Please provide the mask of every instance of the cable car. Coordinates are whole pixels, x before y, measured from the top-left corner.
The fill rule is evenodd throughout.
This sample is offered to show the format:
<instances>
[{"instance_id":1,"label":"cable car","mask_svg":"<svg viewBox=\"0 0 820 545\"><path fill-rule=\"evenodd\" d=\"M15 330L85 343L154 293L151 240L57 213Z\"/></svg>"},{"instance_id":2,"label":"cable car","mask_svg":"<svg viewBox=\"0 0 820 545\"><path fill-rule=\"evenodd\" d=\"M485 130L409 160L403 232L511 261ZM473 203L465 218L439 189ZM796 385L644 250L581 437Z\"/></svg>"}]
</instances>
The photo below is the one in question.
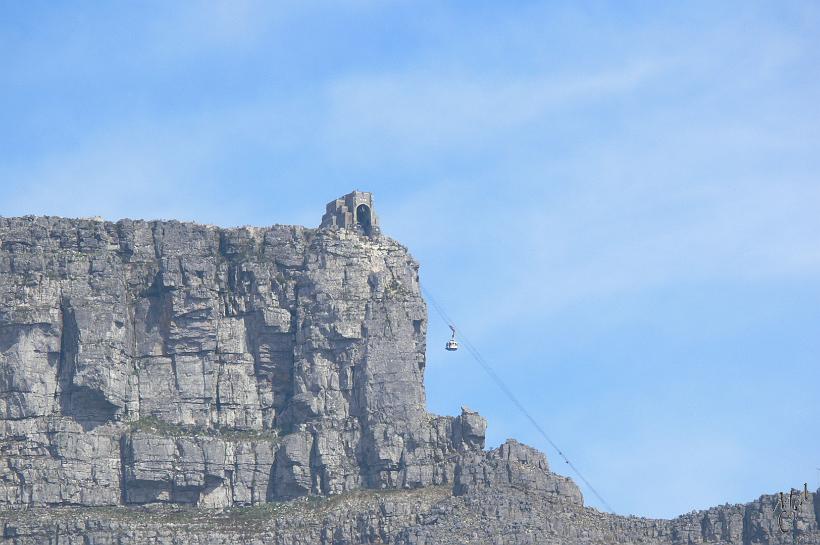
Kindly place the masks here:
<instances>
[{"instance_id":1,"label":"cable car","mask_svg":"<svg viewBox=\"0 0 820 545\"><path fill-rule=\"evenodd\" d=\"M454 351L458 350L458 343L455 339L455 328L450 324L450 328L452 332L452 336L450 340L447 341L445 348L448 351Z\"/></svg>"}]
</instances>

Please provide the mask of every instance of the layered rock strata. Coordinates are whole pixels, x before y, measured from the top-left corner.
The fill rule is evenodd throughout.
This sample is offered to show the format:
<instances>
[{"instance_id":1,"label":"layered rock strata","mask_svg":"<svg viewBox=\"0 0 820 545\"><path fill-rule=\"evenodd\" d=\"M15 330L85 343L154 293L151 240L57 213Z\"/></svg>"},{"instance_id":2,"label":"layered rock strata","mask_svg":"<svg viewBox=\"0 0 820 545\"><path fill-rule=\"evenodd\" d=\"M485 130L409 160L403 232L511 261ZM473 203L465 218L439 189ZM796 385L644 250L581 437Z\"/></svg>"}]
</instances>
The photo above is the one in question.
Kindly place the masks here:
<instances>
[{"instance_id":1,"label":"layered rock strata","mask_svg":"<svg viewBox=\"0 0 820 545\"><path fill-rule=\"evenodd\" d=\"M432 416L425 411L424 386L426 308L419 294L418 266L403 246L383 236L368 237L348 230L289 227L223 229L179 222L103 221L29 217L0 220L0 507L63 505L91 506L166 502L218 507L250 504L311 494L330 495L363 488L408 488L452 482L456 453L483 448L483 436L461 432L477 429L473 413L456 418Z\"/></svg>"},{"instance_id":2,"label":"layered rock strata","mask_svg":"<svg viewBox=\"0 0 820 545\"><path fill-rule=\"evenodd\" d=\"M751 504L718 507L666 521L616 516L585 507L578 487L569 479L551 472L544 454L511 440L492 450L484 451L485 419L466 408L455 418L426 413L423 383L427 313L419 292L418 266L403 246L370 229L284 227L227 229L170 221L105 221L28 217L0 219L0 529L3 543L15 544L309 544L394 543L420 545L468 543L513 544L559 543L724 544L820 543L818 493L806 494L798 508L785 513L780 496L764 496Z\"/></svg>"},{"instance_id":3,"label":"layered rock strata","mask_svg":"<svg viewBox=\"0 0 820 545\"><path fill-rule=\"evenodd\" d=\"M719 507L668 520L615 516L584 507L579 491L569 479L551 473L542 454L514 441L510 441L489 452L466 454L456 468L455 486L435 485L409 490L361 490L330 497L315 497L222 510L172 507L60 507L7 512L0 522L4 542L10 545L59 544L65 545L112 544L270 545L342 545L392 543L400 545L453 545L620 544L665 545L715 544L726 545L820 543L817 521L817 493L810 494L782 531L778 512L779 496L764 496L750 504Z\"/></svg>"}]
</instances>

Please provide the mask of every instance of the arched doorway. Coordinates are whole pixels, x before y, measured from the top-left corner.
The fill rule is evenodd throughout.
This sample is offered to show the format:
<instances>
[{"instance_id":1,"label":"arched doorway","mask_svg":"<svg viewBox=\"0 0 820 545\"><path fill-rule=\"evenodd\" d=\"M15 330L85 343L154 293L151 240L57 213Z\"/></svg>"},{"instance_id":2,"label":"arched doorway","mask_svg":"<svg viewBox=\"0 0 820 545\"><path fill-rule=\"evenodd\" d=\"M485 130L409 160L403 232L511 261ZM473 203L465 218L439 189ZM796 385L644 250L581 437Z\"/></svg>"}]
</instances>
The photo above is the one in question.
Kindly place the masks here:
<instances>
[{"instance_id":1,"label":"arched doorway","mask_svg":"<svg viewBox=\"0 0 820 545\"><path fill-rule=\"evenodd\" d=\"M371 212L369 207L365 204L360 204L356 209L356 223L362 226L363 230L366 235L371 235Z\"/></svg>"}]
</instances>

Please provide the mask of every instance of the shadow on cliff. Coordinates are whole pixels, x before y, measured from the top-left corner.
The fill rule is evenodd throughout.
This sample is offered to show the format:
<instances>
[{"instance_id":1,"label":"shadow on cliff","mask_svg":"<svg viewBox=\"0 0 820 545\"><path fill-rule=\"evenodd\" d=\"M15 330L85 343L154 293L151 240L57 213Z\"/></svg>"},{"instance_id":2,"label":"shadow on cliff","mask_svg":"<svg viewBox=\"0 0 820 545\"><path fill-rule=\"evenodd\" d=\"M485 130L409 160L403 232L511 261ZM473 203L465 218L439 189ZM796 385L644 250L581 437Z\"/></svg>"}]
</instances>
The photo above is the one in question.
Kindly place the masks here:
<instances>
[{"instance_id":1,"label":"shadow on cliff","mask_svg":"<svg viewBox=\"0 0 820 545\"><path fill-rule=\"evenodd\" d=\"M81 425L84 431L88 431L114 419L118 407L107 400L102 392L89 386L75 384L75 378L79 354L80 340L80 335L75 313L68 301L64 300L61 306L63 326L61 341L61 348L58 371L60 408L63 415L69 416Z\"/></svg>"}]
</instances>

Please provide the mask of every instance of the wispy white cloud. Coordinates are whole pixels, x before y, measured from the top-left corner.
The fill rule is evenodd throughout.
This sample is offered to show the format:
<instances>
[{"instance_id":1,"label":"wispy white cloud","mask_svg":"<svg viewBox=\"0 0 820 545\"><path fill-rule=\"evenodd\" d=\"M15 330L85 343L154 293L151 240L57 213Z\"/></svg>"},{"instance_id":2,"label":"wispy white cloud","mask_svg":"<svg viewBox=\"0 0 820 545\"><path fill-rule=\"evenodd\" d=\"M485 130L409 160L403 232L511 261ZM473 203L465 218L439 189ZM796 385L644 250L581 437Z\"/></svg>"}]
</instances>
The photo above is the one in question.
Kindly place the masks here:
<instances>
[{"instance_id":1,"label":"wispy white cloud","mask_svg":"<svg viewBox=\"0 0 820 545\"><path fill-rule=\"evenodd\" d=\"M125 117L117 124L87 132L70 147L50 150L31 162L0 165L0 176L7 190L3 204L4 214L55 214L69 216L91 216L102 215L114 220L126 215L143 218L209 219L236 222L227 210L217 211L225 202L218 194L230 193L222 166L249 138L261 148L274 150L285 144L282 136L264 130L277 119L277 109L268 104L252 104L159 118Z\"/></svg>"},{"instance_id":2,"label":"wispy white cloud","mask_svg":"<svg viewBox=\"0 0 820 545\"><path fill-rule=\"evenodd\" d=\"M721 184L718 179L691 184L681 180L639 184L580 183L556 201L527 202L528 189L506 188L520 199L508 211L484 209L485 216L446 199L461 195L471 203L469 184L451 185L446 191L416 197L430 223L417 235L419 251L436 256L434 266L453 271L477 270L455 285L459 292L481 294L462 301L464 315L478 336L516 321L545 319L574 305L676 286L712 282L752 283L777 279L786 282L820 276L820 220L815 212L820 204L820 185L804 179L784 179L774 184L767 179L750 178L741 183ZM481 256L495 256L493 267L481 267ZM492 301L493 313L478 311ZM408 224L418 218L410 211L406 215Z\"/></svg>"},{"instance_id":3,"label":"wispy white cloud","mask_svg":"<svg viewBox=\"0 0 820 545\"><path fill-rule=\"evenodd\" d=\"M518 385L544 419L583 415L555 433L580 457L587 473L641 514L669 514L725 498L725 484L739 481L731 463L744 463L747 477L766 461L748 456L756 438L722 435L719 430L742 424L745 414L681 434L655 413L665 399L640 399L635 406L658 425L632 434L630 416L607 420L612 436L585 432L597 415L586 396L541 396L534 379L585 381L601 369L538 343L573 307L618 314L618 302L676 285L684 296L696 292L692 285L796 285L808 294L820 274L819 93L816 70L818 8L810 2L770 10L744 3L622 12L616 8L541 5L499 9L476 5L462 12L437 4L395 3L407 17L396 17L380 2L262 4L251 2L162 4L132 15L29 17L32 31L0 35L6 80L0 111L8 118L6 142L16 145L18 127L48 142L16 147L0 164L1 213L165 217L229 224L284 222L317 225L323 203L355 186L375 191L383 226L422 260L422 277L482 346L498 355L506 377L524 376ZM442 366L439 404L456 406L468 397L497 411L490 428L527 439L526 431L488 394L479 374ZM769 394L756 380L766 362L750 357L749 388ZM744 501L773 482L762 478L736 498ZM664 482L679 495L648 499ZM449 330L435 326L429 331L433 348ZM553 364L565 356L572 362L555 378ZM605 399L612 388L608 383L587 393ZM708 408L691 407L702 423L712 417ZM706 307L679 318L697 323ZM648 374L635 389L664 381ZM627 301L635 315L653 311ZM589 338L579 334L566 342L580 344ZM521 344L500 336L520 334Z\"/></svg>"},{"instance_id":4,"label":"wispy white cloud","mask_svg":"<svg viewBox=\"0 0 820 545\"><path fill-rule=\"evenodd\" d=\"M271 3L258 0L204 1L197 0L169 4L160 3L158 7L163 11L163 16L152 18L145 23L147 53L151 59L163 62L189 60L205 52L213 50L241 51L258 44L267 35L283 31L282 25L291 17L305 8L301 3L288 1Z\"/></svg>"},{"instance_id":5,"label":"wispy white cloud","mask_svg":"<svg viewBox=\"0 0 820 545\"><path fill-rule=\"evenodd\" d=\"M476 145L485 145L498 140L498 132L506 134L526 124L540 120L548 113L598 101L631 92L661 72L663 67L651 60L642 60L619 67L588 73L517 75L511 76L497 75L490 79L473 74L419 71L348 76L332 82L329 92L328 146L338 155L365 161L372 152L395 154L402 159L418 157L430 152L439 153Z\"/></svg>"}]
</instances>

